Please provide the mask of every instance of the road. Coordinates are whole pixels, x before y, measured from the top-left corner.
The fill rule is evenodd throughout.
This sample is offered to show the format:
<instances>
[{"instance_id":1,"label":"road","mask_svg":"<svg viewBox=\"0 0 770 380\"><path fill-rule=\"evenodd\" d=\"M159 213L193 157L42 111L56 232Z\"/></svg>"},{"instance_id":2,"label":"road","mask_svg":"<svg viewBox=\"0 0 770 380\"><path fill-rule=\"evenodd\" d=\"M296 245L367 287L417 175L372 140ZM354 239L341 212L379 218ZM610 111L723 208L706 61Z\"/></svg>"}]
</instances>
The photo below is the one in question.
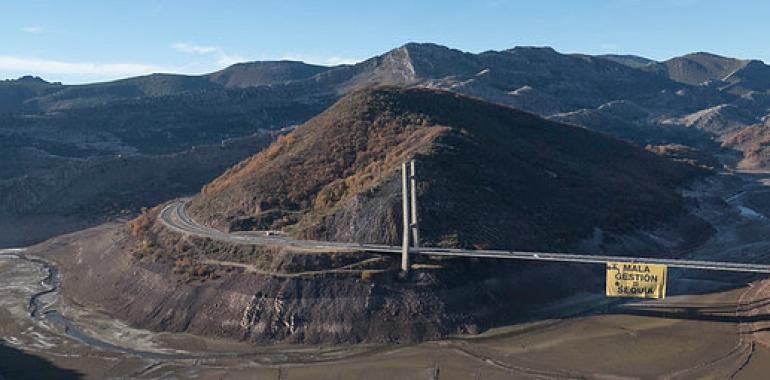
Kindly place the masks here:
<instances>
[{"instance_id":1,"label":"road","mask_svg":"<svg viewBox=\"0 0 770 380\"><path fill-rule=\"evenodd\" d=\"M330 251L371 252L401 254L401 246L306 240L300 240L285 236L272 235L265 232L244 232L226 233L216 229L199 224L186 211L186 200L182 199L173 202L164 207L158 217L163 224L178 233L235 244L290 247L298 249L321 251ZM770 265L745 263L676 259L560 253L498 250L476 250L429 247L410 248L412 254L435 256L468 257L506 259L603 264L610 262L627 262L651 264L663 264L673 268L759 273L770 273Z\"/></svg>"}]
</instances>

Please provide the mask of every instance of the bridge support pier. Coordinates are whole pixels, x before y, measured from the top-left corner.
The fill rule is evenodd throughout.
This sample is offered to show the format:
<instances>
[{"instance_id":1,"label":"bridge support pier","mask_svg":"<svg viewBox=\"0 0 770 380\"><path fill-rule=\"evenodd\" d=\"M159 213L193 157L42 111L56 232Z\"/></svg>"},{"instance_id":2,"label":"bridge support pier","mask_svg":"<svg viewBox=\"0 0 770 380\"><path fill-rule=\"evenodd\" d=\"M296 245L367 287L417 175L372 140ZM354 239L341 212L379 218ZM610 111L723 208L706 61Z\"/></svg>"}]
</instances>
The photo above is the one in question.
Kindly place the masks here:
<instances>
[{"instance_id":1,"label":"bridge support pier","mask_svg":"<svg viewBox=\"0 0 770 380\"><path fill-rule=\"evenodd\" d=\"M402 220L403 224L402 243L402 253L401 270L406 273L409 271L410 265L409 249L410 241L410 235L411 227L410 229L409 192L409 169L406 162L402 162Z\"/></svg>"},{"instance_id":2,"label":"bridge support pier","mask_svg":"<svg viewBox=\"0 0 770 380\"><path fill-rule=\"evenodd\" d=\"M410 268L410 242L413 247L419 247L419 237L416 188L415 163L415 159L402 163L402 219L403 223L402 246L402 257L401 268L403 272L408 272Z\"/></svg>"},{"instance_id":3,"label":"bridge support pier","mask_svg":"<svg viewBox=\"0 0 770 380\"><path fill-rule=\"evenodd\" d=\"M411 209L411 217L412 247L419 247L420 243L418 225L417 197L416 180L415 161L413 158L410 162L410 185L411 193L410 191Z\"/></svg>"}]
</instances>

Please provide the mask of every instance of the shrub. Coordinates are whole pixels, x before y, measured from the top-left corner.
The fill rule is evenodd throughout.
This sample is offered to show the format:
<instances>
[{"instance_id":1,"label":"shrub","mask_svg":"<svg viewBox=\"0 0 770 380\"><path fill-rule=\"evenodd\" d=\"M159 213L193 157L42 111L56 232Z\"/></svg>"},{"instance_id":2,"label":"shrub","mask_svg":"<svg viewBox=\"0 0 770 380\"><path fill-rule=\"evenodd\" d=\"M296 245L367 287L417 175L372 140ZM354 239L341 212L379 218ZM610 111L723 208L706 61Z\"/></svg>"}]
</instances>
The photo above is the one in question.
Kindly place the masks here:
<instances>
[{"instance_id":1,"label":"shrub","mask_svg":"<svg viewBox=\"0 0 770 380\"><path fill-rule=\"evenodd\" d=\"M361 280L366 281L371 281L376 273L376 271L368 270L362 270L360 274L361 276Z\"/></svg>"},{"instance_id":2,"label":"shrub","mask_svg":"<svg viewBox=\"0 0 770 380\"><path fill-rule=\"evenodd\" d=\"M146 208L142 208L141 214L134 219L128 222L129 228L133 236L138 237L143 235L148 232L152 224L152 219L149 215Z\"/></svg>"}]
</instances>

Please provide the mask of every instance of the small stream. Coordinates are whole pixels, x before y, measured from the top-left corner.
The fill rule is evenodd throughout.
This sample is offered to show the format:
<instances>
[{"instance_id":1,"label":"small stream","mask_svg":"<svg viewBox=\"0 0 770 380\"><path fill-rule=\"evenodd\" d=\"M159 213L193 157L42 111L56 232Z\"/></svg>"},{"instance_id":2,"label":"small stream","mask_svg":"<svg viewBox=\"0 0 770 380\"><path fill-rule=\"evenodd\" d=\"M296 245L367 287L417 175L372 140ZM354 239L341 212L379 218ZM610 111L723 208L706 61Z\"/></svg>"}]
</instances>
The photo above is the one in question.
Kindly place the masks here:
<instances>
[{"instance_id":1,"label":"small stream","mask_svg":"<svg viewBox=\"0 0 770 380\"><path fill-rule=\"evenodd\" d=\"M83 344L97 349L136 356L149 359L186 359L195 358L196 356L184 354L173 354L136 350L116 345L99 339L88 334L64 316L57 310L51 307L52 303L44 302L44 296L57 293L59 286L59 272L56 266L45 260L37 257L30 257L22 255L16 255L17 259L40 265L48 275L40 282L46 289L32 295L29 301L28 308L30 318L39 321L44 320L61 329L68 336Z\"/></svg>"},{"instance_id":2,"label":"small stream","mask_svg":"<svg viewBox=\"0 0 770 380\"><path fill-rule=\"evenodd\" d=\"M45 276L40 283L44 289L31 295L27 304L28 316L35 322L47 322L55 327L65 335L88 347L99 350L128 355L155 361L170 361L232 359L249 359L264 365L295 364L322 362L379 351L383 348L361 347L355 349L345 348L322 350L300 347L286 350L276 349L267 349L260 351L255 347L255 351L217 352L165 352L137 349L106 341L95 336L80 327L53 307L56 301L51 301L50 296L60 300L58 292L60 283L59 270L53 263L39 257L24 255L24 249L0 249L0 259L26 261L44 270Z\"/></svg>"}]
</instances>

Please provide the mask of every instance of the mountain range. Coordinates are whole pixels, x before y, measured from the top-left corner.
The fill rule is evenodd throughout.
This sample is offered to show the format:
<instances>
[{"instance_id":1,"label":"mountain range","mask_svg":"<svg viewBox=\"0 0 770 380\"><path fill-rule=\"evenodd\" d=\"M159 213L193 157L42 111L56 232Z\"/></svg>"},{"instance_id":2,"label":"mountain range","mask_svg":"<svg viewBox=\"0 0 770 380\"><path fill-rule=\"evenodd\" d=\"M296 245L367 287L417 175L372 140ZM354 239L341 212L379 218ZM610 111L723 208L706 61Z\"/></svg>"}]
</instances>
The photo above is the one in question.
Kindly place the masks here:
<instances>
[{"instance_id":1,"label":"mountain range","mask_svg":"<svg viewBox=\"0 0 770 380\"><path fill-rule=\"evenodd\" d=\"M250 138L262 141L263 137L289 130L315 116L347 93L375 85L412 86L445 90L524 110L558 122L579 125L624 139L640 146L678 144L696 148L705 154L736 157L747 168L765 168L765 144L752 144L753 136L770 135L766 121L770 110L770 71L762 61L733 59L700 52L659 62L635 56L562 54L548 47L524 47L473 54L429 43L410 43L354 65L328 67L288 61L242 63L208 75L194 76L159 74L87 85L63 85L32 77L0 81L0 160L15 163L0 168L0 199L13 204L0 210L0 223L16 221L21 217L43 218L49 216L98 220L119 210L149 206L159 199L143 180L130 189L116 189L107 183L84 195L75 194L60 208L58 195L62 186L82 187L101 180L100 171L111 171L127 158L145 162L130 171L139 178L172 155L184 155L207 149L211 170L178 166L170 190L164 196L192 193L220 174L221 170L258 152L265 144L256 144L247 149L229 151L233 139ZM92 207L104 199L116 199L109 207ZM19 243L17 233L4 243Z\"/></svg>"}]
</instances>

